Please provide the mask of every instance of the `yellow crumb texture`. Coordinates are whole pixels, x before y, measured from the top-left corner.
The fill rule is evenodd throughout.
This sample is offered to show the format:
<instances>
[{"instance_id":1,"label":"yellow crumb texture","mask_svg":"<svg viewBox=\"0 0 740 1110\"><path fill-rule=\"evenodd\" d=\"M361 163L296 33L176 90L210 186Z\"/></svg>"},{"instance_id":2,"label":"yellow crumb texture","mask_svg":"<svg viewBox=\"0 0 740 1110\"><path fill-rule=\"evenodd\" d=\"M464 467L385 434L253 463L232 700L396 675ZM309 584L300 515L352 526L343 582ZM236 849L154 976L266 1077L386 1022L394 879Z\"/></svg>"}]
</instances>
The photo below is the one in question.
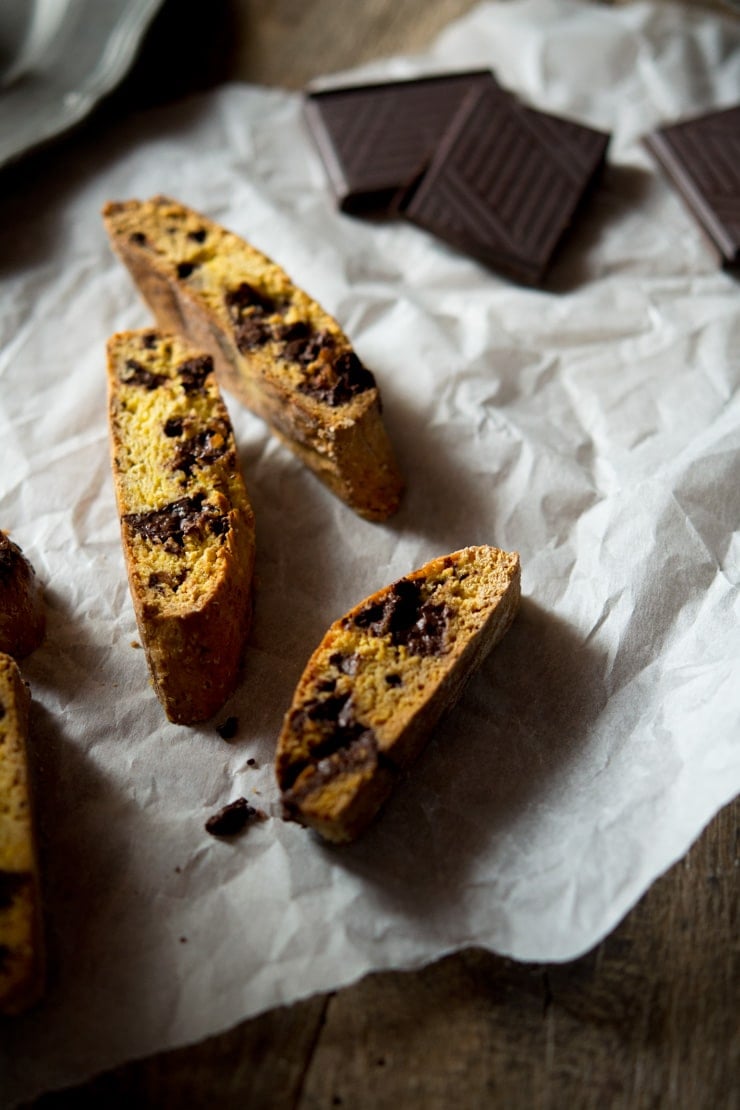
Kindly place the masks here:
<instances>
[{"instance_id":1,"label":"yellow crumb texture","mask_svg":"<svg viewBox=\"0 0 740 1110\"><path fill-rule=\"evenodd\" d=\"M332 625L309 662L297 688L279 739L276 767L288 815L317 829L326 838L339 841L353 838L372 817L391 789L395 774L416 759L438 717L456 701L467 678L507 630L517 610L520 594L519 555L488 546L469 547L435 560L369 598Z\"/></svg>"},{"instance_id":2,"label":"yellow crumb texture","mask_svg":"<svg viewBox=\"0 0 740 1110\"><path fill-rule=\"evenodd\" d=\"M255 544L253 515L240 469L231 422L214 377L211 358L174 336L149 329L112 336L108 346L109 411L113 471L131 594L154 686L171 720L190 724L214 714L234 688L251 618L251 589Z\"/></svg>"},{"instance_id":3,"label":"yellow crumb texture","mask_svg":"<svg viewBox=\"0 0 740 1110\"><path fill-rule=\"evenodd\" d=\"M306 322L316 331L332 333L343 350L350 350L350 344L337 322L303 291L295 286L283 269L261 252L233 233L194 211L168 198L158 197L144 203L130 202L107 208L117 238L133 238L133 245L155 257L157 265L175 281L182 281L227 329L233 321L224 294L236 290L246 281L275 311L265 311L259 302L246 308L246 315L263 319L266 324L279 325ZM297 364L274 358L276 344L273 339L261 350L253 353L262 373L283 385L287 382L297 386L304 377Z\"/></svg>"},{"instance_id":4,"label":"yellow crumb texture","mask_svg":"<svg viewBox=\"0 0 740 1110\"><path fill-rule=\"evenodd\" d=\"M0 1013L8 1015L19 1013L34 1003L41 992L43 979L43 952L41 936L41 915L27 754L29 696L16 664L8 655L0 654Z\"/></svg>"},{"instance_id":5,"label":"yellow crumb texture","mask_svg":"<svg viewBox=\"0 0 740 1110\"><path fill-rule=\"evenodd\" d=\"M375 379L359 361L339 324L314 300L294 284L282 268L244 240L200 214L167 197L155 197L147 201L110 202L102 211L112 244L152 310L160 328L180 335L212 356L218 378L239 400L267 421L273 431L338 495L364 516L382 520L398 507L402 483L380 416L380 401Z\"/></svg>"}]
</instances>

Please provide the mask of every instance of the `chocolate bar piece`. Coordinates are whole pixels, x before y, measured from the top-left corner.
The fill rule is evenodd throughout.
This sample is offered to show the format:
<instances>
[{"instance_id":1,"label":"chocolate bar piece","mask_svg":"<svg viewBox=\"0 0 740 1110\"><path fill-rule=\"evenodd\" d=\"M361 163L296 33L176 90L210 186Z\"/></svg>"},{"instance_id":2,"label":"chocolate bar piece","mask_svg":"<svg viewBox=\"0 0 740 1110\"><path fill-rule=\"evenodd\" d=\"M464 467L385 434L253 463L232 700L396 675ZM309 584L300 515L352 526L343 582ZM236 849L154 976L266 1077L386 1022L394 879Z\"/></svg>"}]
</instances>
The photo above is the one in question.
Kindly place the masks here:
<instances>
[{"instance_id":1,"label":"chocolate bar piece","mask_svg":"<svg viewBox=\"0 0 740 1110\"><path fill-rule=\"evenodd\" d=\"M693 215L715 246L725 267L740 266L740 105L663 127L644 138L644 143L657 160Z\"/></svg>"},{"instance_id":2,"label":"chocolate bar piece","mask_svg":"<svg viewBox=\"0 0 740 1110\"><path fill-rule=\"evenodd\" d=\"M392 210L396 199L406 190L423 170L448 125L471 90L487 86L498 87L490 71L480 70L379 84L332 89L309 94L306 104L306 116L341 209L354 214L383 215Z\"/></svg>"},{"instance_id":3,"label":"chocolate bar piece","mask_svg":"<svg viewBox=\"0 0 740 1110\"><path fill-rule=\"evenodd\" d=\"M418 187L401 203L401 211L409 220L519 282L535 285L540 283L560 241L573 220L578 207L604 163L610 135L525 106L511 96L502 96L499 89L489 86L471 94L448 129Z\"/></svg>"}]
</instances>

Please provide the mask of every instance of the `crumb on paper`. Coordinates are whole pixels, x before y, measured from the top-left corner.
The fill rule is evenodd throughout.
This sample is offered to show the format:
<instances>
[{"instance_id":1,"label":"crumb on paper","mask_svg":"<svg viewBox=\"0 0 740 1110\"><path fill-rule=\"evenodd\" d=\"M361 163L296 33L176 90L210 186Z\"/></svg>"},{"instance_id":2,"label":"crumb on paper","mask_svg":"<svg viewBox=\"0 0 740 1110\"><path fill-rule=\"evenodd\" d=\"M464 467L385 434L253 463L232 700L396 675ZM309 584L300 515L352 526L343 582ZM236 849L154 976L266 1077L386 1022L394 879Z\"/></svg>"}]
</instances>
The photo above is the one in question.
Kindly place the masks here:
<instances>
[{"instance_id":1,"label":"crumb on paper","mask_svg":"<svg viewBox=\"0 0 740 1110\"><path fill-rule=\"evenodd\" d=\"M225 740L230 740L236 735L238 728L238 718L235 716L228 716L221 724L217 726L216 730L221 737Z\"/></svg>"},{"instance_id":2,"label":"crumb on paper","mask_svg":"<svg viewBox=\"0 0 740 1110\"><path fill-rule=\"evenodd\" d=\"M241 797L225 806L206 821L205 828L210 834L219 837L228 837L236 835L244 830L247 824L256 819L261 820L265 819L265 814L249 804L245 798Z\"/></svg>"}]
</instances>

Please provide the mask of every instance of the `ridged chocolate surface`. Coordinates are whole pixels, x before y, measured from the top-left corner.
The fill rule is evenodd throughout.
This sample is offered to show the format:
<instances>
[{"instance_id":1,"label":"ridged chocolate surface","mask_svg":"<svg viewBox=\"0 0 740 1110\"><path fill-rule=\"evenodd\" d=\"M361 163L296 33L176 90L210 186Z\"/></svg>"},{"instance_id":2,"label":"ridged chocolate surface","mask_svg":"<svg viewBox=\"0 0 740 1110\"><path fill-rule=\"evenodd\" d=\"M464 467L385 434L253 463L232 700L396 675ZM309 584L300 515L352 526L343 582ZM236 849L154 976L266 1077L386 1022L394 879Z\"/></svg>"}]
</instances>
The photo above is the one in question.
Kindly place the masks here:
<instances>
[{"instance_id":1,"label":"ridged chocolate surface","mask_svg":"<svg viewBox=\"0 0 740 1110\"><path fill-rule=\"evenodd\" d=\"M380 214L388 211L399 192L408 187L424 168L450 122L471 90L487 86L498 88L490 71L470 71L462 73L413 80L329 90L310 94L306 106L306 115L341 208L347 211Z\"/></svg>"},{"instance_id":2,"label":"ridged chocolate surface","mask_svg":"<svg viewBox=\"0 0 740 1110\"><path fill-rule=\"evenodd\" d=\"M645 144L661 165L695 217L712 240L727 266L740 265L740 105L663 128L646 137Z\"/></svg>"},{"instance_id":3,"label":"ridged chocolate surface","mask_svg":"<svg viewBox=\"0 0 740 1110\"><path fill-rule=\"evenodd\" d=\"M405 217L456 247L517 280L534 285L541 280L559 242L574 217L578 205L604 161L609 136L591 128L525 107L494 89L483 88L463 105L416 191L403 206Z\"/></svg>"}]
</instances>

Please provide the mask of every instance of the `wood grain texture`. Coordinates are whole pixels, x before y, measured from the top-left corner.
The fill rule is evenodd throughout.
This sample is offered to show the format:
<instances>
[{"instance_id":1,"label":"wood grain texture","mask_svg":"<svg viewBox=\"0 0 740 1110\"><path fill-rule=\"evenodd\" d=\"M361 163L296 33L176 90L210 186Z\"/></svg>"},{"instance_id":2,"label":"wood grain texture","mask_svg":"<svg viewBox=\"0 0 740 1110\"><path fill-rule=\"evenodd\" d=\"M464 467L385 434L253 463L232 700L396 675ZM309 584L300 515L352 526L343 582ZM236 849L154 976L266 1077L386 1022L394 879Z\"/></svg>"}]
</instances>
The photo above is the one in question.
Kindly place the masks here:
<instances>
[{"instance_id":1,"label":"wood grain texture","mask_svg":"<svg viewBox=\"0 0 740 1110\"><path fill-rule=\"evenodd\" d=\"M476 6L477 0L437 0L433 3L420 3L415 0L313 0L310 4L297 0L253 0L239 5L241 37L246 46L235 67L236 77L298 89L318 75L352 67L401 51L412 52L427 44L446 24Z\"/></svg>"},{"instance_id":2,"label":"wood grain texture","mask_svg":"<svg viewBox=\"0 0 740 1110\"><path fill-rule=\"evenodd\" d=\"M50 1110L62 1107L247 1107L253 1110L328 1110L332 1108L426 1110L481 1107L604 1110L737 1110L740 1106L740 947L738 939L738 879L740 875L740 801L735 801L712 821L686 857L658 880L611 936L585 957L564 965L526 965L472 949L418 971L375 974L351 987L262 1015L204 1043L125 1065L74 1089L41 1097L34 1105ZM218 19L204 22L202 3L169 0L157 21L139 63L108 109L120 113L235 78L298 89L317 74L344 69L375 57L423 49L443 25L475 6L473 0L224 0ZM730 6L718 0L709 5L730 14Z\"/></svg>"},{"instance_id":3,"label":"wood grain texture","mask_svg":"<svg viewBox=\"0 0 740 1110\"><path fill-rule=\"evenodd\" d=\"M205 18L203 0L167 0L151 28L136 66L114 98L119 102L140 106L173 99L195 90L209 87L223 80L235 80L299 90L316 77L352 68L380 58L423 51L448 24L475 8L480 0L278 0L221 0L213 9L213 18ZM693 6L740 17L740 8L735 0L693 0ZM616 0L623 5L631 0Z\"/></svg>"}]
</instances>

